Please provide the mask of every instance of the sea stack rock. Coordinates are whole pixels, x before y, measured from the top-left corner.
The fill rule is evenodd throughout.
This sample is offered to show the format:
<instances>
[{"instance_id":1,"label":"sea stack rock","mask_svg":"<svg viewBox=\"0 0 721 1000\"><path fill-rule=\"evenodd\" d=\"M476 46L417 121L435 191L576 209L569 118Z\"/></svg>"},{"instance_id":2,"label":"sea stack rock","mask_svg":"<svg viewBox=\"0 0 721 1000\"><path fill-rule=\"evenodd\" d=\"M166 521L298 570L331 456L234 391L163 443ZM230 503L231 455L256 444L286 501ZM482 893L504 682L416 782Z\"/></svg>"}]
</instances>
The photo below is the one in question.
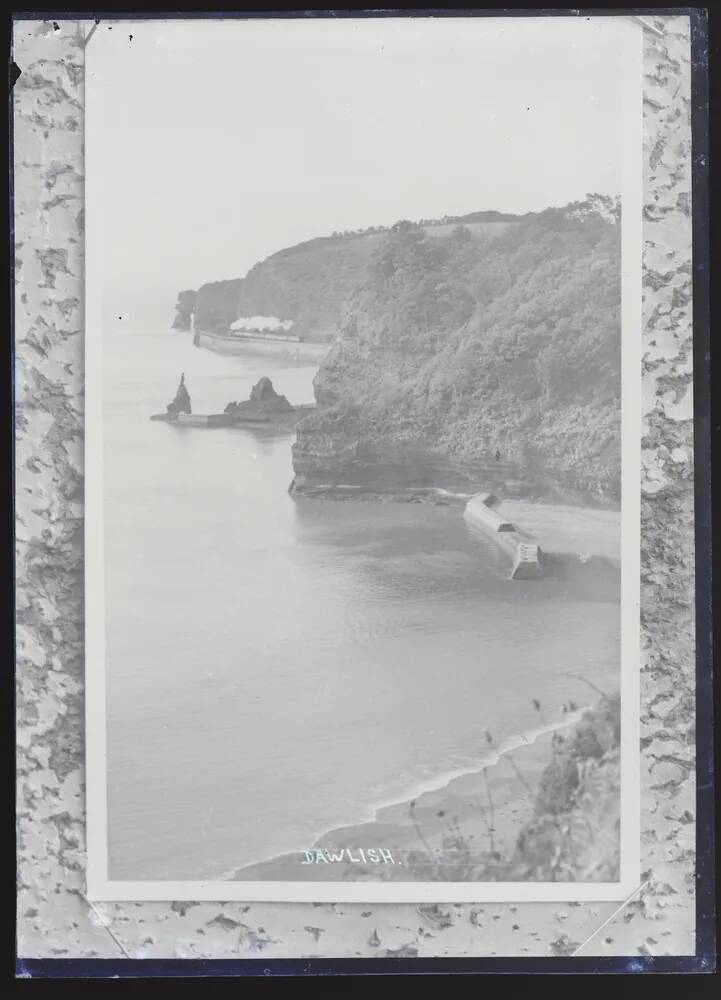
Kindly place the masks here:
<instances>
[{"instance_id":1,"label":"sea stack rock","mask_svg":"<svg viewBox=\"0 0 721 1000\"><path fill-rule=\"evenodd\" d=\"M273 387L271 380L263 376L252 389L249 399L240 402L234 401L227 403L224 413L230 414L239 420L261 418L267 420L273 415L281 415L285 413L293 413L294 409L285 396L277 393Z\"/></svg>"},{"instance_id":2,"label":"sea stack rock","mask_svg":"<svg viewBox=\"0 0 721 1000\"><path fill-rule=\"evenodd\" d=\"M292 410L292 406L284 395L278 394L275 390L270 379L264 376L254 385L251 391L250 398L251 402L263 404L263 409L269 412L279 412Z\"/></svg>"},{"instance_id":3,"label":"sea stack rock","mask_svg":"<svg viewBox=\"0 0 721 1000\"><path fill-rule=\"evenodd\" d=\"M189 331L192 327L192 323L196 302L196 292L192 289L179 292L175 308L176 310L176 316L172 324L172 329L183 331Z\"/></svg>"},{"instance_id":4,"label":"sea stack rock","mask_svg":"<svg viewBox=\"0 0 721 1000\"><path fill-rule=\"evenodd\" d=\"M192 413L190 396L186 387L184 374L182 372L179 385L174 398L166 408L167 413L172 416L176 416L182 413L189 415Z\"/></svg>"}]
</instances>

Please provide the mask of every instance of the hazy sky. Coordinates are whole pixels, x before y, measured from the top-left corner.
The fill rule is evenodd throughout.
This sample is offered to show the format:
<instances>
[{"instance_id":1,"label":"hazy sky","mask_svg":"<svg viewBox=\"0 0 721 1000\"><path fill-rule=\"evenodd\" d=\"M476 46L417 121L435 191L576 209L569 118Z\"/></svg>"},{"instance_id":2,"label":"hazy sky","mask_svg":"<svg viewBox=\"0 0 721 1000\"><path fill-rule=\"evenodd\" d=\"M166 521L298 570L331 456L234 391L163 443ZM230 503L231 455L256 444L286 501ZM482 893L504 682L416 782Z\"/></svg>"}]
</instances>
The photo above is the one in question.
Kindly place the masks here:
<instances>
[{"instance_id":1,"label":"hazy sky","mask_svg":"<svg viewBox=\"0 0 721 1000\"><path fill-rule=\"evenodd\" d=\"M108 287L197 287L205 281L243 275L256 261L285 246L336 230L487 209L521 212L567 203L592 191L619 194L621 187L619 33L631 27L628 18L476 18L157 21L100 23L88 47L88 87L102 96L102 120L89 116L88 141L95 152L95 185L101 184L104 268Z\"/></svg>"}]
</instances>

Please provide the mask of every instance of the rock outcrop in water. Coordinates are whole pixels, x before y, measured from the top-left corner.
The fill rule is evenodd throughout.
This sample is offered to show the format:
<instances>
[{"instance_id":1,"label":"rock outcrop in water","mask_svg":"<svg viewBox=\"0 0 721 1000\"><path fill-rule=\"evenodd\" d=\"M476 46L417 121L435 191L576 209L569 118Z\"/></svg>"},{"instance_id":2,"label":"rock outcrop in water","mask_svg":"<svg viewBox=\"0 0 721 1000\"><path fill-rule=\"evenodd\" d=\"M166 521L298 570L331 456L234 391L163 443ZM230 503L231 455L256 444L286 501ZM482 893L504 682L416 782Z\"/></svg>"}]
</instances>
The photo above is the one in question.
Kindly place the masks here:
<instances>
[{"instance_id":1,"label":"rock outcrop in water","mask_svg":"<svg viewBox=\"0 0 721 1000\"><path fill-rule=\"evenodd\" d=\"M280 396L275 390L270 378L263 376L259 380L253 387L249 398L253 401L268 401L285 400L285 396Z\"/></svg>"},{"instance_id":2,"label":"rock outcrop in water","mask_svg":"<svg viewBox=\"0 0 721 1000\"><path fill-rule=\"evenodd\" d=\"M284 395L278 394L275 390L271 380L264 375L252 388L249 399L241 402L233 401L226 405L224 412L239 416L251 417L256 416L276 416L294 413L295 409Z\"/></svg>"},{"instance_id":3,"label":"rock outcrop in water","mask_svg":"<svg viewBox=\"0 0 721 1000\"><path fill-rule=\"evenodd\" d=\"M192 329L193 318L196 302L196 292L192 290L186 290L179 292L175 308L176 314L171 328L182 331L188 331Z\"/></svg>"},{"instance_id":4,"label":"rock outcrop in water","mask_svg":"<svg viewBox=\"0 0 721 1000\"><path fill-rule=\"evenodd\" d=\"M192 413L190 396L185 383L184 372L181 376L179 385L174 398L166 407L166 412L172 416L176 416L182 413L190 415Z\"/></svg>"},{"instance_id":5,"label":"rock outcrop in water","mask_svg":"<svg viewBox=\"0 0 721 1000\"><path fill-rule=\"evenodd\" d=\"M620 229L616 202L595 196L588 201L542 212L493 231L493 223L478 232L464 225L437 239L415 224L399 223L378 243L341 323L340 334L314 380L317 410L300 425L293 450L294 492L312 491L325 484L372 482L381 491L390 483L428 481L451 488L497 488L504 495L584 496L614 502L620 497L620 394L621 390Z\"/></svg>"}]
</instances>

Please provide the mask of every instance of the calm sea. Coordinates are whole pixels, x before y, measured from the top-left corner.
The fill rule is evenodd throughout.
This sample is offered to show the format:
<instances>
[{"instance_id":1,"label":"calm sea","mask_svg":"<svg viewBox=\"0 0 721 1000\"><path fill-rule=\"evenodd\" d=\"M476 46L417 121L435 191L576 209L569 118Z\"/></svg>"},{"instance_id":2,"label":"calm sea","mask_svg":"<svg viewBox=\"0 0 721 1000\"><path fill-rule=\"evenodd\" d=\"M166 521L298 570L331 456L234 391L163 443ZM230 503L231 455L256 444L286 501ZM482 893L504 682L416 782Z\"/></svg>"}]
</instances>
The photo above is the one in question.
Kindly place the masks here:
<instances>
[{"instance_id":1,"label":"calm sea","mask_svg":"<svg viewBox=\"0 0 721 1000\"><path fill-rule=\"evenodd\" d=\"M569 593L560 582L511 582L495 551L468 532L458 507L290 498L292 436L245 429L181 429L148 420L171 400L183 370L196 412L221 412L229 399L244 399L262 374L294 403L312 402L313 368L262 358L225 358L193 347L190 334L113 324L104 331L104 408L108 787L111 879L219 879L235 868L288 851L305 851L326 830L372 817L376 806L413 796L415 789L473 764L485 750L484 729L498 741L539 725L535 697L549 722L568 697L582 703L594 693L564 672L577 672L609 690L618 684L619 604Z\"/></svg>"}]
</instances>

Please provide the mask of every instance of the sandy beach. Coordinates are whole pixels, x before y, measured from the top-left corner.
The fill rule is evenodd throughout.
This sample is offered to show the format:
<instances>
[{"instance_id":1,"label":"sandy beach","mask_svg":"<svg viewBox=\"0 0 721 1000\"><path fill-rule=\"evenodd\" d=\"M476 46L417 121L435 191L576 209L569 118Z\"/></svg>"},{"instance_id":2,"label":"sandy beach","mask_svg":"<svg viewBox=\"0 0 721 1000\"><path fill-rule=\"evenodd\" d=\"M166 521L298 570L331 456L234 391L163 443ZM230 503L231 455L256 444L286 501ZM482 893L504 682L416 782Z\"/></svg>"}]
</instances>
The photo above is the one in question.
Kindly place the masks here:
<instances>
[{"instance_id":1,"label":"sandy beach","mask_svg":"<svg viewBox=\"0 0 721 1000\"><path fill-rule=\"evenodd\" d=\"M537 538L542 548L549 553L562 554L574 553L580 556L593 556L607 560L616 566L620 565L620 511L598 507L576 506L553 503L535 503L528 501L504 499L501 506L504 515Z\"/></svg>"},{"instance_id":2,"label":"sandy beach","mask_svg":"<svg viewBox=\"0 0 721 1000\"><path fill-rule=\"evenodd\" d=\"M553 732L569 729L583 714L578 709L528 735L527 743L519 736L508 749L492 747L480 768L453 777L441 786L420 792L415 798L379 807L373 821L343 827L327 832L302 851L238 869L230 877L234 880L374 881L378 880L463 881L473 877L473 870L492 860L511 860L521 828L532 818L538 783L552 756Z\"/></svg>"}]
</instances>

